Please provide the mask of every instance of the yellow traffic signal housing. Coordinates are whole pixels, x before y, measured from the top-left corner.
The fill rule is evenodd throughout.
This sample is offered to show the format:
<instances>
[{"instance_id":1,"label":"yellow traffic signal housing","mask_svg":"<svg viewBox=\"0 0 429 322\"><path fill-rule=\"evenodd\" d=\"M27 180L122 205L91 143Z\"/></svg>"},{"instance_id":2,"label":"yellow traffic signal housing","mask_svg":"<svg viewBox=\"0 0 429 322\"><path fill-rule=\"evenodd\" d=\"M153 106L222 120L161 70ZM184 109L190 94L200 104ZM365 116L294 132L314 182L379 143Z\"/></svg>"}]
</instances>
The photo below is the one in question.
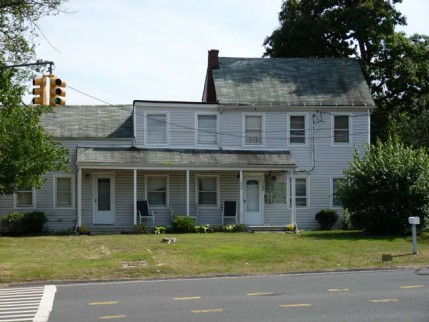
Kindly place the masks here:
<instances>
[{"instance_id":1,"label":"yellow traffic signal housing","mask_svg":"<svg viewBox=\"0 0 429 322\"><path fill-rule=\"evenodd\" d=\"M54 75L50 75L50 98L49 105L53 107L55 107L59 105L61 106L65 106L65 97L66 93L65 88L67 83Z\"/></svg>"},{"instance_id":2,"label":"yellow traffic signal housing","mask_svg":"<svg viewBox=\"0 0 429 322\"><path fill-rule=\"evenodd\" d=\"M43 77L41 78L33 79L33 88L32 92L35 96L32 101L33 104L44 105L46 105L46 79L47 78Z\"/></svg>"}]
</instances>

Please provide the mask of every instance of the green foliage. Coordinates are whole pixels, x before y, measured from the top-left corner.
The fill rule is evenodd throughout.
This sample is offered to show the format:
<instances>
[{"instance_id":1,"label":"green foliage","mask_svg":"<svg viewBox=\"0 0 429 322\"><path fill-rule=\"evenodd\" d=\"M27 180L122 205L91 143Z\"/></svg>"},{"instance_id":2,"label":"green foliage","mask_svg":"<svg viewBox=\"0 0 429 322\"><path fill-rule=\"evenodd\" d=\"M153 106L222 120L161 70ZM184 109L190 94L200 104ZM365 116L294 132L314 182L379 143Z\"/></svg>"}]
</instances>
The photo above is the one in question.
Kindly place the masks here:
<instances>
[{"instance_id":1,"label":"green foliage","mask_svg":"<svg viewBox=\"0 0 429 322\"><path fill-rule=\"evenodd\" d=\"M223 231L226 232L245 232L247 231L247 227L243 224L241 224L231 225L233 224L224 226Z\"/></svg>"},{"instance_id":2,"label":"green foliage","mask_svg":"<svg viewBox=\"0 0 429 322\"><path fill-rule=\"evenodd\" d=\"M337 212L334 210L328 209L324 209L315 214L315 218L319 223L321 227L322 230L331 230L333 226L337 221L339 217L338 216Z\"/></svg>"},{"instance_id":3,"label":"green foliage","mask_svg":"<svg viewBox=\"0 0 429 322\"><path fill-rule=\"evenodd\" d=\"M364 229L369 233L403 234L409 231L408 216L420 216L421 224L418 228L422 229L426 226L429 215L429 158L423 149L414 150L399 143L397 138L389 138L385 143L379 142L375 145L366 147L366 154L362 159L356 151L351 167L345 171L346 180L342 181L337 191L343 206L349 210L353 227L357 229Z\"/></svg>"},{"instance_id":4,"label":"green foliage","mask_svg":"<svg viewBox=\"0 0 429 322\"><path fill-rule=\"evenodd\" d=\"M207 233L209 228L209 225L197 225L199 226L195 226L195 231L198 233Z\"/></svg>"},{"instance_id":5,"label":"green foliage","mask_svg":"<svg viewBox=\"0 0 429 322\"><path fill-rule=\"evenodd\" d=\"M134 232L137 234L150 234L151 232L150 227L141 223L134 226Z\"/></svg>"},{"instance_id":6,"label":"green foliage","mask_svg":"<svg viewBox=\"0 0 429 322\"><path fill-rule=\"evenodd\" d=\"M40 115L47 110L40 107L17 107L0 108L0 194L11 194L22 188L29 187L41 188L45 180L42 176L50 171L66 170L65 166L68 162L68 150L47 133L40 124Z\"/></svg>"},{"instance_id":7,"label":"green foliage","mask_svg":"<svg viewBox=\"0 0 429 322\"><path fill-rule=\"evenodd\" d=\"M221 232L223 231L223 226L221 225L209 225L207 231L208 233Z\"/></svg>"},{"instance_id":8,"label":"green foliage","mask_svg":"<svg viewBox=\"0 0 429 322\"><path fill-rule=\"evenodd\" d=\"M190 233L195 232L195 221L192 217L186 216L175 216L172 223L173 228L173 232L178 233Z\"/></svg>"},{"instance_id":9,"label":"green foliage","mask_svg":"<svg viewBox=\"0 0 429 322\"><path fill-rule=\"evenodd\" d=\"M166 233L168 229L166 228L168 227L162 226L156 226L154 229L154 234L162 234Z\"/></svg>"},{"instance_id":10,"label":"green foliage","mask_svg":"<svg viewBox=\"0 0 429 322\"><path fill-rule=\"evenodd\" d=\"M26 213L18 212L14 212L5 215L0 218L0 228L5 234L10 235L33 235L40 234L43 230L44 226L47 221L46 215L42 212L34 212Z\"/></svg>"},{"instance_id":11,"label":"green foliage","mask_svg":"<svg viewBox=\"0 0 429 322\"><path fill-rule=\"evenodd\" d=\"M286 227L286 231L293 232L297 229L296 228L294 224L288 224Z\"/></svg>"},{"instance_id":12,"label":"green foliage","mask_svg":"<svg viewBox=\"0 0 429 322\"><path fill-rule=\"evenodd\" d=\"M88 235L90 233L88 227L85 225L81 225L81 226L77 228L77 232L82 235Z\"/></svg>"},{"instance_id":13,"label":"green foliage","mask_svg":"<svg viewBox=\"0 0 429 322\"><path fill-rule=\"evenodd\" d=\"M348 210L349 209L343 209L342 222L341 229L344 230L348 230L353 229L351 222L350 213Z\"/></svg>"}]
</instances>

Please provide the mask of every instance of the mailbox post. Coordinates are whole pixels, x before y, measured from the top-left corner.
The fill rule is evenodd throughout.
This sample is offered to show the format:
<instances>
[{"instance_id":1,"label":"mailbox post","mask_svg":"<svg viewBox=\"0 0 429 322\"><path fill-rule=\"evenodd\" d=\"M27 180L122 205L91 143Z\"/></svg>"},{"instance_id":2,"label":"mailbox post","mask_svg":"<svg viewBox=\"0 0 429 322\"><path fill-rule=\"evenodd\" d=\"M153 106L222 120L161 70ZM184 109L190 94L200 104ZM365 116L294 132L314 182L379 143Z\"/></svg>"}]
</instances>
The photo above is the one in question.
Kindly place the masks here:
<instances>
[{"instance_id":1,"label":"mailbox post","mask_svg":"<svg viewBox=\"0 0 429 322\"><path fill-rule=\"evenodd\" d=\"M416 234L417 236L416 229L416 225L419 225L420 223L420 218L418 217L409 217L408 220L409 222L412 226L412 239L413 247L412 245L413 250L413 254L417 254L417 247Z\"/></svg>"}]
</instances>

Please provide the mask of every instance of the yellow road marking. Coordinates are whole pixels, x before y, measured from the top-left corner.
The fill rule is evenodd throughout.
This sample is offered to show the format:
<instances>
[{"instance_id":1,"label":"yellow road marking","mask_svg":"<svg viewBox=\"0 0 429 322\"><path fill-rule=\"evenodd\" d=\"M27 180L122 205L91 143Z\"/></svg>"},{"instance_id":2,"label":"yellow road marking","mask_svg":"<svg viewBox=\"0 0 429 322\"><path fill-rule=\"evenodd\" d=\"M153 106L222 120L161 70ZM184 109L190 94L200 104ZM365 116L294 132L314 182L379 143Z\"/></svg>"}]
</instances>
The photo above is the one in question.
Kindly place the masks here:
<instances>
[{"instance_id":1,"label":"yellow road marking","mask_svg":"<svg viewBox=\"0 0 429 322\"><path fill-rule=\"evenodd\" d=\"M259 296L268 295L272 295L275 293L271 292L261 292L257 293L247 293L247 296Z\"/></svg>"},{"instance_id":2,"label":"yellow road marking","mask_svg":"<svg viewBox=\"0 0 429 322\"><path fill-rule=\"evenodd\" d=\"M178 297L172 299L179 301L184 300L194 300L201 299L201 297L199 296L196 296L192 297Z\"/></svg>"},{"instance_id":3,"label":"yellow road marking","mask_svg":"<svg viewBox=\"0 0 429 322\"><path fill-rule=\"evenodd\" d=\"M190 312L195 313L206 313L219 312L223 312L223 309L207 309L203 310L193 310Z\"/></svg>"},{"instance_id":4,"label":"yellow road marking","mask_svg":"<svg viewBox=\"0 0 429 322\"><path fill-rule=\"evenodd\" d=\"M425 286L423 285L411 285L409 286L400 286L401 289L409 289L422 288Z\"/></svg>"},{"instance_id":5,"label":"yellow road marking","mask_svg":"<svg viewBox=\"0 0 429 322\"><path fill-rule=\"evenodd\" d=\"M346 292L350 290L346 288L342 289L329 289L326 291L331 292Z\"/></svg>"},{"instance_id":6,"label":"yellow road marking","mask_svg":"<svg viewBox=\"0 0 429 322\"><path fill-rule=\"evenodd\" d=\"M395 302L399 302L399 299L379 299L375 300L369 300L369 302L378 303L382 303Z\"/></svg>"},{"instance_id":7,"label":"yellow road marking","mask_svg":"<svg viewBox=\"0 0 429 322\"><path fill-rule=\"evenodd\" d=\"M109 305L118 304L118 301L108 301L106 302L92 302L87 305L93 306L100 305Z\"/></svg>"},{"instance_id":8,"label":"yellow road marking","mask_svg":"<svg viewBox=\"0 0 429 322\"><path fill-rule=\"evenodd\" d=\"M303 303L301 304L290 304L278 305L281 307L287 308L304 307L311 307L312 305L308 303Z\"/></svg>"},{"instance_id":9,"label":"yellow road marking","mask_svg":"<svg viewBox=\"0 0 429 322\"><path fill-rule=\"evenodd\" d=\"M126 315L114 315L110 316L100 316L99 318L100 320L113 319L119 319L126 318Z\"/></svg>"}]
</instances>

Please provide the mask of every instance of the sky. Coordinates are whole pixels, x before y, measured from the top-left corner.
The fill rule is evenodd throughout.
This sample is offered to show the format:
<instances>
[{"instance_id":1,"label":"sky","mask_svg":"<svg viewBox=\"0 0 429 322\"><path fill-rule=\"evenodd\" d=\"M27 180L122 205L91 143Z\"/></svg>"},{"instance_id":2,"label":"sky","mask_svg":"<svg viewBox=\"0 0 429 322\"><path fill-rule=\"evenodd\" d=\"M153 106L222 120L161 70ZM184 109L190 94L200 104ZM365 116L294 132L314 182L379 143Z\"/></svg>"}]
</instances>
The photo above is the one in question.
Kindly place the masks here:
<instances>
[{"instance_id":1,"label":"sky","mask_svg":"<svg viewBox=\"0 0 429 322\"><path fill-rule=\"evenodd\" d=\"M71 0L62 7L64 12L57 16L44 17L37 23L42 33L36 50L38 58L55 62L54 74L67 82L66 105L132 104L134 100L201 101L207 66L207 57L209 49L219 49L219 56L230 57L261 57L264 52L263 41L279 26L278 15L283 0L94 0ZM406 16L408 25L404 30L407 34L418 33L429 35L429 25L426 16L429 11L429 0L405 0L397 8ZM32 95L23 98L25 103L30 103Z\"/></svg>"}]
</instances>

